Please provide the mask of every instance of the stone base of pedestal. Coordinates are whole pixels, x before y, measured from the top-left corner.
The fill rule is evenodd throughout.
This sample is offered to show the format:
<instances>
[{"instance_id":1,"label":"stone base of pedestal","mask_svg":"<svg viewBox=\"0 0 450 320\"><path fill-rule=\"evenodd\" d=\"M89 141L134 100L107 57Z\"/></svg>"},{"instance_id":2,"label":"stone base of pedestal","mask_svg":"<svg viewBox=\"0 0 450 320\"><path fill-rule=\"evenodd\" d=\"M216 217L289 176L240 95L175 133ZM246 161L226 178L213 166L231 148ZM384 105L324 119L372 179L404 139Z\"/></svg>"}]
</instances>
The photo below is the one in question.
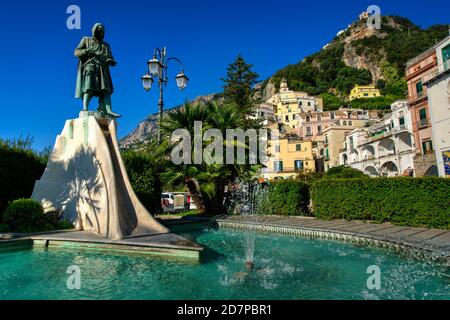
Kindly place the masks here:
<instances>
[{"instance_id":1,"label":"stone base of pedestal","mask_svg":"<svg viewBox=\"0 0 450 320\"><path fill-rule=\"evenodd\" d=\"M116 121L112 118L97 112L87 112L82 111L79 118L67 121L61 134L57 137L54 149L49 158L46 170L40 180L36 182L32 197L43 204L45 211L61 210L67 220L71 221L78 230L92 231L111 239L122 239L126 237L166 233L170 231L155 220L138 199L131 187L118 147L116 135Z\"/></svg>"}]
</instances>

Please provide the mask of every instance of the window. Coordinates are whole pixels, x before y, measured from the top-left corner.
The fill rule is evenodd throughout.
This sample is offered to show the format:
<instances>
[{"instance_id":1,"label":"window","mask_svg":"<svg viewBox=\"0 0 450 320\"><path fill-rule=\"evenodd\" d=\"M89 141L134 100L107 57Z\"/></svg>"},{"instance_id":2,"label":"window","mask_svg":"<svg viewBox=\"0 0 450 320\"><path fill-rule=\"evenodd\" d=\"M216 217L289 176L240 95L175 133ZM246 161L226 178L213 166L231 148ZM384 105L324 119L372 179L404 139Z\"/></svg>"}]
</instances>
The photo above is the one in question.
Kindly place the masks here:
<instances>
[{"instance_id":1,"label":"window","mask_svg":"<svg viewBox=\"0 0 450 320\"><path fill-rule=\"evenodd\" d=\"M335 118L335 113L333 112L331 113L330 114L331 120L334 120Z\"/></svg>"},{"instance_id":2,"label":"window","mask_svg":"<svg viewBox=\"0 0 450 320\"><path fill-rule=\"evenodd\" d=\"M329 159L330 158L329 155L329 149L326 149L325 152L325 159Z\"/></svg>"},{"instance_id":3,"label":"window","mask_svg":"<svg viewBox=\"0 0 450 320\"><path fill-rule=\"evenodd\" d=\"M295 171L299 171L303 170L304 167L303 162L302 160L295 160L294 164L295 170Z\"/></svg>"},{"instance_id":4,"label":"window","mask_svg":"<svg viewBox=\"0 0 450 320\"><path fill-rule=\"evenodd\" d=\"M399 118L399 124L400 126L404 126L405 124L405 119L406 118L403 117Z\"/></svg>"},{"instance_id":5,"label":"window","mask_svg":"<svg viewBox=\"0 0 450 320\"><path fill-rule=\"evenodd\" d=\"M306 122L310 122L310 120L311 120L309 116L306 117Z\"/></svg>"},{"instance_id":6,"label":"window","mask_svg":"<svg viewBox=\"0 0 450 320\"><path fill-rule=\"evenodd\" d=\"M423 108L419 110L420 123L420 127L423 127L427 125L427 112L425 108Z\"/></svg>"},{"instance_id":7,"label":"window","mask_svg":"<svg viewBox=\"0 0 450 320\"><path fill-rule=\"evenodd\" d=\"M353 137L350 137L349 141L350 143L350 150L353 150L354 148L354 142Z\"/></svg>"},{"instance_id":8,"label":"window","mask_svg":"<svg viewBox=\"0 0 450 320\"><path fill-rule=\"evenodd\" d=\"M346 126L347 124L347 122L345 121L343 121L343 125Z\"/></svg>"},{"instance_id":9,"label":"window","mask_svg":"<svg viewBox=\"0 0 450 320\"><path fill-rule=\"evenodd\" d=\"M423 92L423 86L422 81L418 81L416 84L416 88L417 96L420 97L422 96Z\"/></svg>"},{"instance_id":10,"label":"window","mask_svg":"<svg viewBox=\"0 0 450 320\"><path fill-rule=\"evenodd\" d=\"M448 45L442 49L442 53L443 61L444 64L448 61L450 60L450 45ZM448 66L447 67L448 69Z\"/></svg>"},{"instance_id":11,"label":"window","mask_svg":"<svg viewBox=\"0 0 450 320\"><path fill-rule=\"evenodd\" d=\"M275 146L275 152L279 153L280 151L280 146L281 145L277 144Z\"/></svg>"},{"instance_id":12,"label":"window","mask_svg":"<svg viewBox=\"0 0 450 320\"><path fill-rule=\"evenodd\" d=\"M308 106L311 106L311 102L308 102Z\"/></svg>"},{"instance_id":13,"label":"window","mask_svg":"<svg viewBox=\"0 0 450 320\"><path fill-rule=\"evenodd\" d=\"M306 134L307 136L311 136L312 135L311 128L312 127L306 127Z\"/></svg>"},{"instance_id":14,"label":"window","mask_svg":"<svg viewBox=\"0 0 450 320\"><path fill-rule=\"evenodd\" d=\"M287 114L285 117L285 121L288 122L289 122L289 117Z\"/></svg>"},{"instance_id":15,"label":"window","mask_svg":"<svg viewBox=\"0 0 450 320\"><path fill-rule=\"evenodd\" d=\"M349 121L348 124L350 126L352 126L352 121Z\"/></svg>"},{"instance_id":16,"label":"window","mask_svg":"<svg viewBox=\"0 0 450 320\"><path fill-rule=\"evenodd\" d=\"M322 133L322 126L318 125L320 126L317 127L318 133Z\"/></svg>"},{"instance_id":17,"label":"window","mask_svg":"<svg viewBox=\"0 0 450 320\"><path fill-rule=\"evenodd\" d=\"M302 101L299 101L299 105L302 106L303 105Z\"/></svg>"},{"instance_id":18,"label":"window","mask_svg":"<svg viewBox=\"0 0 450 320\"><path fill-rule=\"evenodd\" d=\"M423 154L433 153L434 152L433 147L432 141L430 140L426 140L428 141L423 141L422 144Z\"/></svg>"},{"instance_id":19,"label":"window","mask_svg":"<svg viewBox=\"0 0 450 320\"><path fill-rule=\"evenodd\" d=\"M274 161L274 170L277 172L282 172L283 170L283 161Z\"/></svg>"},{"instance_id":20,"label":"window","mask_svg":"<svg viewBox=\"0 0 450 320\"><path fill-rule=\"evenodd\" d=\"M364 97L368 97L368 93L364 93Z\"/></svg>"},{"instance_id":21,"label":"window","mask_svg":"<svg viewBox=\"0 0 450 320\"><path fill-rule=\"evenodd\" d=\"M296 147L296 151L301 151L301 144L297 144Z\"/></svg>"},{"instance_id":22,"label":"window","mask_svg":"<svg viewBox=\"0 0 450 320\"><path fill-rule=\"evenodd\" d=\"M320 114L318 114L317 117L317 121L321 121L322 119Z\"/></svg>"}]
</instances>

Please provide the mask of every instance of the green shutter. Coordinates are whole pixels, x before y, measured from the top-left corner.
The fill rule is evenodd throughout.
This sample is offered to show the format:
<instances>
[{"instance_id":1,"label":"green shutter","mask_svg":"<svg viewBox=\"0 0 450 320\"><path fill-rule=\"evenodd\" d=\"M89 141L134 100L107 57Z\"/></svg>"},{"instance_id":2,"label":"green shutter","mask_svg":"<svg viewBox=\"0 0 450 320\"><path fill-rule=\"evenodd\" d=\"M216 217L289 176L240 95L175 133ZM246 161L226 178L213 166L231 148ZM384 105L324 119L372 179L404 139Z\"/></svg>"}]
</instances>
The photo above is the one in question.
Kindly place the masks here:
<instances>
[{"instance_id":1,"label":"green shutter","mask_svg":"<svg viewBox=\"0 0 450 320\"><path fill-rule=\"evenodd\" d=\"M420 109L419 113L420 117L420 120L426 120L427 118L427 113L425 108L421 109Z\"/></svg>"},{"instance_id":2,"label":"green shutter","mask_svg":"<svg viewBox=\"0 0 450 320\"><path fill-rule=\"evenodd\" d=\"M444 63L449 60L450 60L450 45L447 46L442 49L443 63Z\"/></svg>"},{"instance_id":3,"label":"green shutter","mask_svg":"<svg viewBox=\"0 0 450 320\"><path fill-rule=\"evenodd\" d=\"M423 89L423 86L422 81L420 81L416 83L416 90L418 94L422 93Z\"/></svg>"}]
</instances>

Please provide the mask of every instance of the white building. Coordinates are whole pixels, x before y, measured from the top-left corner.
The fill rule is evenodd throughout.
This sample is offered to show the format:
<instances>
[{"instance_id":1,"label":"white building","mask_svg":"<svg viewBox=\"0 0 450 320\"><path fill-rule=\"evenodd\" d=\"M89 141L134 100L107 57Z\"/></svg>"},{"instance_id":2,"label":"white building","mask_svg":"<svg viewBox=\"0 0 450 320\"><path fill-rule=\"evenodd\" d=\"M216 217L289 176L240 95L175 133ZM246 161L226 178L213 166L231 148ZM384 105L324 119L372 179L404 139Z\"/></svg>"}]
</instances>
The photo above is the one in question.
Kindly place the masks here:
<instances>
[{"instance_id":1,"label":"white building","mask_svg":"<svg viewBox=\"0 0 450 320\"><path fill-rule=\"evenodd\" d=\"M251 119L258 120L259 123L264 126L268 126L271 123L275 121L275 107L272 103L266 102L264 102L257 106L253 115L248 117Z\"/></svg>"},{"instance_id":2,"label":"white building","mask_svg":"<svg viewBox=\"0 0 450 320\"><path fill-rule=\"evenodd\" d=\"M435 146L436 157L439 176L444 177L450 177L450 35L447 38L435 46L438 66L436 71L427 78L424 83L427 87L428 93L429 109L432 129L433 139Z\"/></svg>"},{"instance_id":3,"label":"white building","mask_svg":"<svg viewBox=\"0 0 450 320\"><path fill-rule=\"evenodd\" d=\"M388 114L378 123L367 128L361 128L351 131L346 137L342 151L339 156L341 165L346 165L364 172L364 173L374 177L379 176L392 176L411 175L413 172L413 162L415 151L411 116L406 101L396 101L391 106L392 112Z\"/></svg>"}]
</instances>

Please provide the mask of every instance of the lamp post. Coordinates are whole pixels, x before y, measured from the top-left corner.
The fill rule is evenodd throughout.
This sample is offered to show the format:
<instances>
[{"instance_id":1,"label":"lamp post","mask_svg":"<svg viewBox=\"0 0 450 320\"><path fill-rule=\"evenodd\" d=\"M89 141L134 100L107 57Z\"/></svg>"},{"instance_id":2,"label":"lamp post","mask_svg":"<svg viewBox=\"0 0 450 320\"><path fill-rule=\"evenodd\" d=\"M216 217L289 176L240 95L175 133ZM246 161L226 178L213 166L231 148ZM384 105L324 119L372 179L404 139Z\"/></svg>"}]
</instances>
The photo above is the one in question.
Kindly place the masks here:
<instances>
[{"instance_id":1,"label":"lamp post","mask_svg":"<svg viewBox=\"0 0 450 320\"><path fill-rule=\"evenodd\" d=\"M185 89L189 80L189 78L185 75L183 63L177 58L173 57L167 58L166 47L160 49L155 47L154 55L152 59L148 61L148 71L142 78L143 87L146 91L150 90L154 81L157 80L159 88L159 102L158 100L159 113L158 143L161 143L162 138L161 135L161 126L163 113L164 103L163 95L164 89L168 82L167 72L168 70L168 62L172 60L177 61L180 65L181 69L175 79L178 87L181 91Z\"/></svg>"}]
</instances>

